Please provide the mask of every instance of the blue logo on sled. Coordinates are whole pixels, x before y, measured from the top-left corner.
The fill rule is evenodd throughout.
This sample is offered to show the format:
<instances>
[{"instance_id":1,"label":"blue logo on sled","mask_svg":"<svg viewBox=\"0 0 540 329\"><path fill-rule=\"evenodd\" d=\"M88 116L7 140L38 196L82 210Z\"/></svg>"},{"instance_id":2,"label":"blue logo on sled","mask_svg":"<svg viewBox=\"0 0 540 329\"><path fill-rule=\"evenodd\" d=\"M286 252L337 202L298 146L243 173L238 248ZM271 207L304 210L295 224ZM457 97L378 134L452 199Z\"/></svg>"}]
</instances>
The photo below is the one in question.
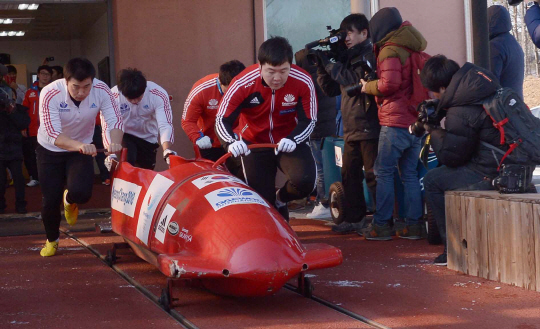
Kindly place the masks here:
<instances>
[{"instance_id":1,"label":"blue logo on sled","mask_svg":"<svg viewBox=\"0 0 540 329\"><path fill-rule=\"evenodd\" d=\"M243 189L235 188L229 188L231 189L226 189L220 190L222 191L216 195L222 197L242 196L250 196L254 194L251 191Z\"/></svg>"},{"instance_id":2,"label":"blue logo on sled","mask_svg":"<svg viewBox=\"0 0 540 329\"><path fill-rule=\"evenodd\" d=\"M97 108L96 104L95 103L91 103L93 104L89 107L92 108Z\"/></svg>"}]
</instances>

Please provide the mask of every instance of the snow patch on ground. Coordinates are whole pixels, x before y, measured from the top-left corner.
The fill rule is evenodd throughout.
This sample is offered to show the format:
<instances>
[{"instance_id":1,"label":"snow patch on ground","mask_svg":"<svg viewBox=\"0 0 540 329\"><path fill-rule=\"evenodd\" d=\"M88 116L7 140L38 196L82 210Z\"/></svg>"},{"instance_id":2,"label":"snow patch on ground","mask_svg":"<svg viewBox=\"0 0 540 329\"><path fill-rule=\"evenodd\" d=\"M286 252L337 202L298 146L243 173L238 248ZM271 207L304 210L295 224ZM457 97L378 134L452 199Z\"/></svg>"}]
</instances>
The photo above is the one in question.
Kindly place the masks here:
<instances>
[{"instance_id":1,"label":"snow patch on ground","mask_svg":"<svg viewBox=\"0 0 540 329\"><path fill-rule=\"evenodd\" d=\"M364 283L365 284L373 284L373 282L369 281L355 281L344 280L340 281L330 281L326 284L330 286L349 287L362 287Z\"/></svg>"}]
</instances>

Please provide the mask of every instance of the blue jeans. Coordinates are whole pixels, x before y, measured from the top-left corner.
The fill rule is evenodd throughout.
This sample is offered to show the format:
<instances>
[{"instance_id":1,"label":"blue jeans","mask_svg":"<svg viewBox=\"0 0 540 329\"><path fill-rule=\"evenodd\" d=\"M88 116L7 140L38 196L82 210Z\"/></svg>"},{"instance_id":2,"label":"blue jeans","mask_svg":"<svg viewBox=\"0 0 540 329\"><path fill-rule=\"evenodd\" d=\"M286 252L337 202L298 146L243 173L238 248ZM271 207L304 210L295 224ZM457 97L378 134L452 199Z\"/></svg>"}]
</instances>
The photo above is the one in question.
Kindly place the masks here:
<instances>
[{"instance_id":1,"label":"blue jeans","mask_svg":"<svg viewBox=\"0 0 540 329\"><path fill-rule=\"evenodd\" d=\"M417 168L419 156L421 149L421 139L410 134L407 128L402 128L382 126L379 139L378 150L378 155L375 164L375 174L377 178L376 199L376 212L374 215L374 222L379 226L387 224L392 220L392 216L394 205L394 175L395 167L398 167L404 187L404 201L408 205L407 218L407 225L416 224L422 216L422 210L421 191L418 176Z\"/></svg>"},{"instance_id":2,"label":"blue jeans","mask_svg":"<svg viewBox=\"0 0 540 329\"><path fill-rule=\"evenodd\" d=\"M426 201L431 210L438 227L439 232L444 243L446 243L446 229L445 206L445 191L458 190L472 191L477 190L492 190L491 180L485 178L483 174L477 172L465 166L451 168L443 165L443 166L428 171L424 178L425 195Z\"/></svg>"},{"instance_id":3,"label":"blue jeans","mask_svg":"<svg viewBox=\"0 0 540 329\"><path fill-rule=\"evenodd\" d=\"M316 163L317 171L316 187L317 193L316 201L319 202L322 200L328 199L327 198L325 191L324 173L323 169L322 154L321 148L322 144L322 139L311 139L309 143L310 148Z\"/></svg>"}]
</instances>

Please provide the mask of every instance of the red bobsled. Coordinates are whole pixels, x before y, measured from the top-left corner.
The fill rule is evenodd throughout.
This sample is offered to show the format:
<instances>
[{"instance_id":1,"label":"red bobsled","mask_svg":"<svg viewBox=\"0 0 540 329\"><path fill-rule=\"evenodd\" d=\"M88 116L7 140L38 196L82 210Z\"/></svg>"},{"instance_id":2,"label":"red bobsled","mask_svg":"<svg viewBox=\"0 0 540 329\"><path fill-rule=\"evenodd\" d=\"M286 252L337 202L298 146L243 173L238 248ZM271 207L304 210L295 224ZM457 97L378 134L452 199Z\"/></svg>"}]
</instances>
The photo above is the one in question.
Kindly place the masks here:
<instances>
[{"instance_id":1,"label":"red bobsled","mask_svg":"<svg viewBox=\"0 0 540 329\"><path fill-rule=\"evenodd\" d=\"M112 187L111 202L113 231L125 238L137 255L155 266L170 279L197 279L206 289L218 294L237 296L262 296L274 293L293 277L299 276L299 285L305 295L310 295L311 285L304 275L306 271L336 266L342 263L341 249L325 244L302 244L296 234L275 208L241 180L232 175L222 166L214 166L213 162L201 159L188 160L178 156L170 156L170 169L160 172L136 168L121 160L112 172ZM164 291L167 304L170 299L170 282ZM114 249L107 255L111 264L116 258ZM125 159L125 150L121 158Z\"/></svg>"}]
</instances>

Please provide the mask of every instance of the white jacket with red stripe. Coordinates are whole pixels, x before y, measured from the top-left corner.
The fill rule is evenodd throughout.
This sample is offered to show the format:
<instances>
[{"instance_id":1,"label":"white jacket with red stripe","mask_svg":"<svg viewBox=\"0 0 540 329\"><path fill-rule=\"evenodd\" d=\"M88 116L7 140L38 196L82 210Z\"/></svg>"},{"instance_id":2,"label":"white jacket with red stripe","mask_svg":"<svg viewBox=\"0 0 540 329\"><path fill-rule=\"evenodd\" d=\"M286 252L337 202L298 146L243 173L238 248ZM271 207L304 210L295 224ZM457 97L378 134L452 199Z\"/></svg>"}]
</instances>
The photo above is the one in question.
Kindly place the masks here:
<instances>
[{"instance_id":1,"label":"white jacket with red stripe","mask_svg":"<svg viewBox=\"0 0 540 329\"><path fill-rule=\"evenodd\" d=\"M101 111L102 119L107 124L107 130L104 130L104 134L103 142L105 147L108 147L110 139L110 130L115 129L119 129L123 130L123 124L119 109L114 101L113 93L105 83L97 79L94 79L90 93L77 107L73 102L67 90L66 79L58 79L43 88L40 94L39 105L39 111L40 125L38 131L38 143L45 148L51 151L58 152L67 152L67 150L58 147L54 144L56 140L61 133L74 140L84 143L92 143L94 131L96 114Z\"/></svg>"},{"instance_id":2,"label":"white jacket with red stripe","mask_svg":"<svg viewBox=\"0 0 540 329\"><path fill-rule=\"evenodd\" d=\"M174 143L174 132L172 112L168 93L161 87L152 81L147 81L147 86L142 99L138 104L133 104L128 101L125 96L120 93L117 86L113 87L112 91L117 105L123 118L124 126L124 132L145 140L151 143L157 143L159 134L161 144L168 142Z\"/></svg>"},{"instance_id":3,"label":"white jacket with red stripe","mask_svg":"<svg viewBox=\"0 0 540 329\"><path fill-rule=\"evenodd\" d=\"M284 86L274 91L266 85L261 76L261 69L257 63L247 68L233 79L226 93L222 99L216 119L216 133L224 144L234 143L233 124L239 116L240 121L234 132L243 139L252 143L277 143L283 138L288 138L298 144L308 139L315 125L317 114L317 102L314 84L311 77L307 72L292 63L288 78Z\"/></svg>"}]
</instances>

